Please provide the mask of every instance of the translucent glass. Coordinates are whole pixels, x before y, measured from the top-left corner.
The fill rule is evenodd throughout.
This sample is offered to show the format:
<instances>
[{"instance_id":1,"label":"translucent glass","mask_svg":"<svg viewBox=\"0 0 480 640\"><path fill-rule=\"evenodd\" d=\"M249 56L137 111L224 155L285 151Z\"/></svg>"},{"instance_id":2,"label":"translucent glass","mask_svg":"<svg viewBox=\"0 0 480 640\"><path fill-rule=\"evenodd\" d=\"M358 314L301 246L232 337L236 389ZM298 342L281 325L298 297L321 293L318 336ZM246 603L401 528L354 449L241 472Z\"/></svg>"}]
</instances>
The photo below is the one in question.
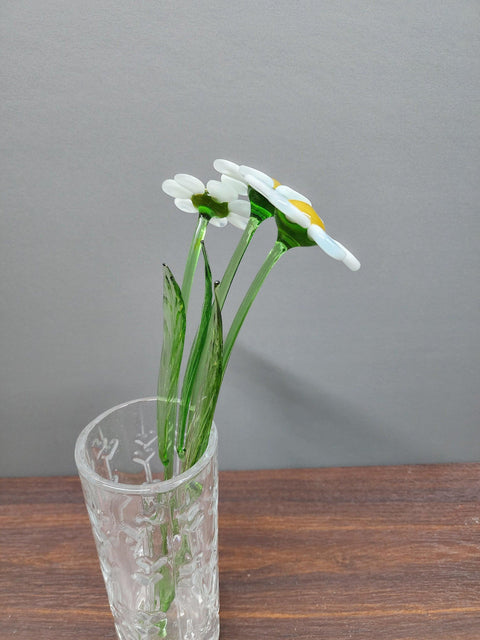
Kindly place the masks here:
<instances>
[{"instance_id":1,"label":"translucent glass","mask_svg":"<svg viewBox=\"0 0 480 640\"><path fill-rule=\"evenodd\" d=\"M163 470L157 451L156 398L146 398L119 405L101 415L84 429L77 440L75 456L118 637L122 640L140 640L158 638L173 640L216 640L219 635L218 594L217 526L218 478L217 467L217 431L213 424L207 449L201 459L187 471L168 480L162 480Z\"/></svg>"}]
</instances>

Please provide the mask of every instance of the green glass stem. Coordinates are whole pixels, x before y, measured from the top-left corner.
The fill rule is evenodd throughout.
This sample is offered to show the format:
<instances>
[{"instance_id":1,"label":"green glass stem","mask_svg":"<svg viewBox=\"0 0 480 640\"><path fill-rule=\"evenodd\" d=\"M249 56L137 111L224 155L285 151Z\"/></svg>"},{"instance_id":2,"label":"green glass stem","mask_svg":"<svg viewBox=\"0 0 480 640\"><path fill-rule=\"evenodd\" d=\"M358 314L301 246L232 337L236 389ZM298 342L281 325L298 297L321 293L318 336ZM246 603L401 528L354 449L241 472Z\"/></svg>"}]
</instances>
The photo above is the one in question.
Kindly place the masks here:
<instances>
[{"instance_id":1,"label":"green glass stem","mask_svg":"<svg viewBox=\"0 0 480 640\"><path fill-rule=\"evenodd\" d=\"M248 312L259 290L266 278L268 274L279 259L289 248L278 239L255 277L246 294L234 318L231 326L224 343L223 362L223 374L229 361L230 354L237 336Z\"/></svg>"},{"instance_id":2,"label":"green glass stem","mask_svg":"<svg viewBox=\"0 0 480 640\"><path fill-rule=\"evenodd\" d=\"M181 290L186 312L188 308L188 304L194 276L198 262L202 244L206 231L209 219L200 214L198 221L197 227L190 247L187 259Z\"/></svg>"},{"instance_id":3,"label":"green glass stem","mask_svg":"<svg viewBox=\"0 0 480 640\"><path fill-rule=\"evenodd\" d=\"M179 406L178 419L177 452L179 457L183 459L186 451L185 444L186 427L189 416L192 417L190 413L191 396L195 385L195 381L201 361L202 353L210 330L213 306L214 288L211 271L206 250L204 244L202 243L205 267L205 288L204 301L202 309L200 325L194 338L187 363L180 397L181 401Z\"/></svg>"},{"instance_id":4,"label":"green glass stem","mask_svg":"<svg viewBox=\"0 0 480 640\"><path fill-rule=\"evenodd\" d=\"M245 252L260 222L259 220L252 216L251 216L236 248L228 264L223 277L217 289L217 298L221 310L223 307L234 277Z\"/></svg>"}]
</instances>

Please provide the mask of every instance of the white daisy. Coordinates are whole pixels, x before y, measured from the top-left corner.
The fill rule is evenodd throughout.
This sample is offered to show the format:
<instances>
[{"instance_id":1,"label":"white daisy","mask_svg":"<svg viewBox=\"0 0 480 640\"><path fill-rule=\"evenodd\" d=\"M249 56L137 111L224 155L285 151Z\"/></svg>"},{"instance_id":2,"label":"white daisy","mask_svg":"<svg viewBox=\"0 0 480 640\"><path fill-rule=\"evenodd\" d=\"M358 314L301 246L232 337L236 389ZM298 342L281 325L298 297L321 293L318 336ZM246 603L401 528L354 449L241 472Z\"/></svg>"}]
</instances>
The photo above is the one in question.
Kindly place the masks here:
<instances>
[{"instance_id":1,"label":"white daisy","mask_svg":"<svg viewBox=\"0 0 480 640\"><path fill-rule=\"evenodd\" d=\"M221 181L230 184L243 186L244 192L240 191L241 187L237 187L239 193L243 195L248 193L247 187L250 186L257 190L250 179L259 180L267 186L278 191L291 199L301 200L311 205L311 203L305 196L285 185L280 184L280 182L261 171L245 165L239 165L230 161L222 159L216 159L213 164L214 168L221 174Z\"/></svg>"},{"instance_id":2,"label":"white daisy","mask_svg":"<svg viewBox=\"0 0 480 640\"><path fill-rule=\"evenodd\" d=\"M360 263L354 255L339 242L335 240L325 232L325 226L323 221L314 210L309 199L286 185L282 185L276 180L262 172L244 165L238 165L232 162L218 159L214 163L215 169L222 173L222 182L225 176L230 180L243 183L251 187L269 201L277 210L283 214L288 221L297 225L306 231L306 235L311 242L316 244L329 256L344 263L350 270L355 271L360 268ZM277 219L277 223L282 221Z\"/></svg>"},{"instance_id":3,"label":"white daisy","mask_svg":"<svg viewBox=\"0 0 480 640\"><path fill-rule=\"evenodd\" d=\"M239 199L240 191L244 191L245 187L242 183L240 190L235 188L234 183L222 182L215 180L211 180L205 185L200 179L188 174L176 174L173 179L165 180L162 185L163 191L174 198L175 205L182 211L190 213L199 213L207 217L210 223L219 227L226 226L228 222L241 229L245 229L250 213L250 202Z\"/></svg>"}]
</instances>

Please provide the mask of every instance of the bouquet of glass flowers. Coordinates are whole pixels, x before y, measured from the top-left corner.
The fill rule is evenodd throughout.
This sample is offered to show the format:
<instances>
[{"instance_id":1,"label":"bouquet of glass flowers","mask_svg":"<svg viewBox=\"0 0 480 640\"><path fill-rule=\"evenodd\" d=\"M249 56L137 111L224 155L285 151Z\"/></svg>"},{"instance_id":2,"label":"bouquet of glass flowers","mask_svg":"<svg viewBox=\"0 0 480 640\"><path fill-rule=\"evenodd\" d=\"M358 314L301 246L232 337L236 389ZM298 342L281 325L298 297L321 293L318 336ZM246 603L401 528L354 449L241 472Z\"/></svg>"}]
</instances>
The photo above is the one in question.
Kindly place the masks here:
<instances>
[{"instance_id":1,"label":"bouquet of glass flowers","mask_svg":"<svg viewBox=\"0 0 480 640\"><path fill-rule=\"evenodd\" d=\"M250 307L267 275L282 255L294 247L319 246L326 254L355 271L360 268L360 263L347 248L326 233L324 223L305 196L256 169L218 158L213 166L221 175L221 180L210 180L206 185L199 179L187 174L178 174L163 183L162 188L182 211L198 215L198 222L188 254L182 285L178 284L169 268L164 266L163 339L158 387L157 420L159 455L164 467L164 478L168 479L188 469L198 461L206 449L220 388L234 343ZM276 241L247 291L225 336L222 324L222 309L239 265L256 230L264 220L274 217L278 231ZM204 242L208 224L222 227L230 223L244 231L221 280L214 283ZM184 353L189 297L200 254L204 254L205 290L200 322L191 346L180 389L180 374Z\"/></svg>"}]
</instances>

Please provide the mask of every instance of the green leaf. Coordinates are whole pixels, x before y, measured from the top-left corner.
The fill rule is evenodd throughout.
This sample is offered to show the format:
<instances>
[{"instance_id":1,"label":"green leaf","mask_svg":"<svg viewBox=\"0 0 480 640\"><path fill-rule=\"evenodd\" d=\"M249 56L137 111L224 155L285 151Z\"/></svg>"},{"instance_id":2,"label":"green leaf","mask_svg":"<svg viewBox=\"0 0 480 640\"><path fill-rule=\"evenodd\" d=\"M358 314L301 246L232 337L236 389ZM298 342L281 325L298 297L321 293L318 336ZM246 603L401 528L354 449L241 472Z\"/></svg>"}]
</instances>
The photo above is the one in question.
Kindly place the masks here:
<instances>
[{"instance_id":1,"label":"green leaf","mask_svg":"<svg viewBox=\"0 0 480 640\"><path fill-rule=\"evenodd\" d=\"M215 291L211 317L204 346L193 385L187 422L186 447L184 470L190 468L205 452L208 442L212 423L223 374L223 337L221 311Z\"/></svg>"},{"instance_id":2,"label":"green leaf","mask_svg":"<svg viewBox=\"0 0 480 640\"><path fill-rule=\"evenodd\" d=\"M171 571L168 565L163 565L157 572L163 577L155 583L156 594L159 601L159 607L162 612L167 612L175 596L175 581Z\"/></svg>"},{"instance_id":3,"label":"green leaf","mask_svg":"<svg viewBox=\"0 0 480 640\"><path fill-rule=\"evenodd\" d=\"M209 326L212 313L213 288L212 276L204 244L202 241L202 250L204 258L205 268L205 292L200 324L193 343L191 349L185 372L180 404L179 411L179 433L177 443L177 449L179 457L183 458L185 454L185 441L186 427L195 376L197 372L208 331Z\"/></svg>"},{"instance_id":4,"label":"green leaf","mask_svg":"<svg viewBox=\"0 0 480 640\"><path fill-rule=\"evenodd\" d=\"M184 346L186 327L186 311L180 288L169 268L164 264L163 319L163 340L160 370L158 384L157 419L159 454L165 469L165 477L171 477L173 460L177 410L178 382Z\"/></svg>"}]
</instances>

